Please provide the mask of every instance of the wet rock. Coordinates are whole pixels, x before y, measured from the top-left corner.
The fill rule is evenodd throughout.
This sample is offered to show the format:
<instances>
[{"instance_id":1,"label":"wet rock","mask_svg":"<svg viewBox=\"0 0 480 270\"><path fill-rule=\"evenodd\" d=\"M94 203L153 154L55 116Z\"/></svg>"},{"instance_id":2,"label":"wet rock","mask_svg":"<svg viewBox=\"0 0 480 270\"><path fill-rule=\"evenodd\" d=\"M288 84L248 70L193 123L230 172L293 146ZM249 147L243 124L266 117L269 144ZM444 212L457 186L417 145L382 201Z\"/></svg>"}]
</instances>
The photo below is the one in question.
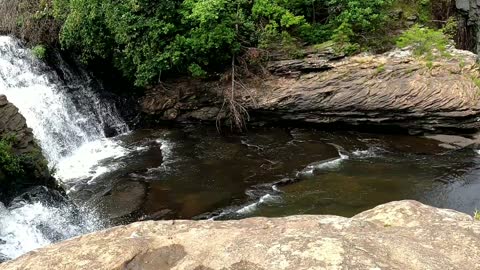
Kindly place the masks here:
<instances>
[{"instance_id":1,"label":"wet rock","mask_svg":"<svg viewBox=\"0 0 480 270\"><path fill-rule=\"evenodd\" d=\"M458 15L456 17L458 21L458 29L457 38L458 44L461 48L471 50L478 54L480 51L480 32L479 28L480 22L480 2L477 0L455 0Z\"/></svg>"},{"instance_id":2,"label":"wet rock","mask_svg":"<svg viewBox=\"0 0 480 270\"><path fill-rule=\"evenodd\" d=\"M207 221L143 222L119 227L73 239L29 253L13 261L3 264L0 268L4 270L21 269L204 269L411 269L433 270L454 269L480 269L480 223L468 215L450 210L433 208L414 201L403 201L382 205L349 219L335 216L295 216L275 219L259 218L221 222Z\"/></svg>"},{"instance_id":3,"label":"wet rock","mask_svg":"<svg viewBox=\"0 0 480 270\"><path fill-rule=\"evenodd\" d=\"M425 136L426 138L438 141L440 146L449 149L460 149L472 146L479 145L480 141L480 134L475 135L474 138L469 138L461 136L455 135L449 135L440 134L436 135L429 135Z\"/></svg>"},{"instance_id":4,"label":"wet rock","mask_svg":"<svg viewBox=\"0 0 480 270\"><path fill-rule=\"evenodd\" d=\"M46 159L42 154L41 149L35 141L32 131L27 125L24 117L20 114L18 110L13 104L8 102L6 96L0 94L0 138L9 140L12 144L12 148L15 154L20 157L20 165L24 173L20 176L16 175L15 176L7 175L7 170L0 168L0 182L2 186L0 190L0 200L7 201L20 192L37 185L44 185L58 188L54 180L51 176L48 168Z\"/></svg>"},{"instance_id":5,"label":"wet rock","mask_svg":"<svg viewBox=\"0 0 480 270\"><path fill-rule=\"evenodd\" d=\"M104 126L104 131L105 137L110 138L115 136L119 134L118 133L116 129L114 127L106 126L105 128Z\"/></svg>"},{"instance_id":6,"label":"wet rock","mask_svg":"<svg viewBox=\"0 0 480 270\"><path fill-rule=\"evenodd\" d=\"M249 111L251 123L324 125L329 124L383 128L393 128L407 130L411 133L441 133L447 130L463 130L469 132L480 129L480 99L477 93L479 89L471 78L479 75L475 68L476 56L469 52L450 49L451 58L434 60L432 68L424 62L414 58L409 50L399 50L380 55L363 55L341 59L332 59L325 56L311 55L299 60L287 60L270 62L269 67L272 75L266 76L260 81L256 79L245 79L244 84L249 86L248 91L239 91L237 99ZM142 99L140 103L143 111L150 118L159 120L192 121L218 121L218 115L226 112L222 109L223 99L220 93L229 85L218 82L186 81L172 81L168 87L151 89ZM174 119L165 116L171 109L175 109ZM220 115L220 119L225 119L228 115Z\"/></svg>"},{"instance_id":7,"label":"wet rock","mask_svg":"<svg viewBox=\"0 0 480 270\"><path fill-rule=\"evenodd\" d=\"M272 74L288 76L293 75L297 75L303 73L315 72L319 72L329 70L334 67L330 64L328 59L322 58L307 58L305 59L287 60L275 61L268 64L268 69Z\"/></svg>"},{"instance_id":8,"label":"wet rock","mask_svg":"<svg viewBox=\"0 0 480 270\"><path fill-rule=\"evenodd\" d=\"M108 219L113 220L123 218L135 213L140 209L146 198L147 188L145 184L141 182L129 181L122 181L114 186L108 193L95 201L96 206Z\"/></svg>"},{"instance_id":9,"label":"wet rock","mask_svg":"<svg viewBox=\"0 0 480 270\"><path fill-rule=\"evenodd\" d=\"M68 204L68 199L62 195L59 191L50 189L44 186L39 186L33 188L14 198L9 204L9 208L14 208L21 207L27 204L41 203L47 206L55 207L61 204Z\"/></svg>"},{"instance_id":10,"label":"wet rock","mask_svg":"<svg viewBox=\"0 0 480 270\"><path fill-rule=\"evenodd\" d=\"M297 177L295 178L285 178L278 181L273 184L273 186L281 187L290 185L298 182L302 180L301 179Z\"/></svg>"},{"instance_id":11,"label":"wet rock","mask_svg":"<svg viewBox=\"0 0 480 270\"><path fill-rule=\"evenodd\" d=\"M6 256L0 253L0 264L5 262L9 260L10 259Z\"/></svg>"}]
</instances>

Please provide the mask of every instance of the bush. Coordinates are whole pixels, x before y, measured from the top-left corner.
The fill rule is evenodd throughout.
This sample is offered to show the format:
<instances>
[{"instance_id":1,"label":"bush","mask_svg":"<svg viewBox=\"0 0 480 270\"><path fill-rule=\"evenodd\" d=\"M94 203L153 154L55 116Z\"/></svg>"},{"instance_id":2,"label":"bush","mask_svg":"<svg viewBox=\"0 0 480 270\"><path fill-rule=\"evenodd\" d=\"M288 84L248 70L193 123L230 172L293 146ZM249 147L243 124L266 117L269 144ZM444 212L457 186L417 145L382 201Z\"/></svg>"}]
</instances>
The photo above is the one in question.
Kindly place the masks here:
<instances>
[{"instance_id":1,"label":"bush","mask_svg":"<svg viewBox=\"0 0 480 270\"><path fill-rule=\"evenodd\" d=\"M45 46L41 45L37 45L32 48L32 53L37 59L44 60L46 57L47 50Z\"/></svg>"},{"instance_id":2,"label":"bush","mask_svg":"<svg viewBox=\"0 0 480 270\"><path fill-rule=\"evenodd\" d=\"M450 43L450 42L446 35L440 30L431 29L426 27L422 27L418 25L414 25L413 27L406 31L398 38L397 42L397 46L401 48L410 47L413 49L413 55L420 57L425 57L429 59L433 58L435 52L437 52L444 56L448 55L446 54L447 47Z\"/></svg>"},{"instance_id":3,"label":"bush","mask_svg":"<svg viewBox=\"0 0 480 270\"><path fill-rule=\"evenodd\" d=\"M30 44L39 44L54 45L58 43L58 36L62 22L55 19L52 15L53 11L52 0L0 0L0 34L11 34L20 38Z\"/></svg>"},{"instance_id":4,"label":"bush","mask_svg":"<svg viewBox=\"0 0 480 270\"><path fill-rule=\"evenodd\" d=\"M13 152L11 140L7 139L0 139L0 171L8 177L17 177L23 175L24 171L21 165L21 161L20 157Z\"/></svg>"}]
</instances>

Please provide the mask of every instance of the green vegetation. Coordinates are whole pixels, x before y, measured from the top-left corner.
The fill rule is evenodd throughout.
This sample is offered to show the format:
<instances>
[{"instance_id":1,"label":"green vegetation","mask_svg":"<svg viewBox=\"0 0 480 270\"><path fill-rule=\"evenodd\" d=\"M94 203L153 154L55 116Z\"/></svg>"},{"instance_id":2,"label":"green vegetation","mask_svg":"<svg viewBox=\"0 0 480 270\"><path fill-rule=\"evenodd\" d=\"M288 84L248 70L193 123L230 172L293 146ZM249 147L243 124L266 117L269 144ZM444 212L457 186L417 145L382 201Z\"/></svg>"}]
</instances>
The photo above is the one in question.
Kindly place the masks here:
<instances>
[{"instance_id":1,"label":"green vegetation","mask_svg":"<svg viewBox=\"0 0 480 270\"><path fill-rule=\"evenodd\" d=\"M471 76L471 78L474 83L479 89L480 92L480 78L479 78L476 76Z\"/></svg>"},{"instance_id":2,"label":"green vegetation","mask_svg":"<svg viewBox=\"0 0 480 270\"><path fill-rule=\"evenodd\" d=\"M383 64L379 65L376 69L376 73L378 74L384 72L386 68L385 69L385 64Z\"/></svg>"},{"instance_id":3,"label":"green vegetation","mask_svg":"<svg viewBox=\"0 0 480 270\"><path fill-rule=\"evenodd\" d=\"M425 27L422 27L418 25L414 25L414 26L406 31L398 38L397 42L397 46L401 48L410 47L413 49L413 55L420 57L424 57L431 60L434 56L435 52L443 56L448 56L446 52L448 46L450 42L446 35L444 34L442 30L437 30Z\"/></svg>"},{"instance_id":4,"label":"green vegetation","mask_svg":"<svg viewBox=\"0 0 480 270\"><path fill-rule=\"evenodd\" d=\"M399 33L414 23L419 23L401 37L397 44L404 46L415 44L417 54L429 53L429 49L443 50L446 45L444 39L454 36L456 22L451 17L449 9L452 5L452 0L279 0L166 0L162 1L146 0L117 1L113 0L5 0L5 5L0 6L0 31L13 33L35 44L45 44L34 48L34 54L41 58L45 57L46 47L58 45L76 55L85 63L109 63L127 79L138 86L152 85L171 75L188 75L205 78L225 71L233 64L245 64L256 63L269 57L284 58L303 57L305 47L318 49L327 48L340 55L347 55L367 50L384 51L392 48ZM443 32L434 30L441 27L445 26ZM444 25L435 21L447 21Z\"/></svg>"},{"instance_id":5,"label":"green vegetation","mask_svg":"<svg viewBox=\"0 0 480 270\"><path fill-rule=\"evenodd\" d=\"M474 218L476 221L480 221L480 211L476 210L474 214Z\"/></svg>"},{"instance_id":6,"label":"green vegetation","mask_svg":"<svg viewBox=\"0 0 480 270\"><path fill-rule=\"evenodd\" d=\"M37 45L33 47L32 50L33 55L38 59L42 60L45 59L47 51L45 46L41 45Z\"/></svg>"},{"instance_id":7,"label":"green vegetation","mask_svg":"<svg viewBox=\"0 0 480 270\"><path fill-rule=\"evenodd\" d=\"M182 73L200 77L222 70L231 63L232 57L243 57L250 48L257 48L261 51L272 51L290 57L301 56L301 46L309 44L313 45L330 41L338 52L346 54L355 53L361 49L360 39L382 28L389 18L387 11L393 0L259 0L169 0L163 1L141 0L120 2L111 0L53 0L52 16L64 24L60 33L60 42L64 48L77 52L86 63L99 59L108 60L129 79L139 86L156 83L165 75L171 73Z\"/></svg>"},{"instance_id":8,"label":"green vegetation","mask_svg":"<svg viewBox=\"0 0 480 270\"><path fill-rule=\"evenodd\" d=\"M12 139L0 139L0 172L4 174L7 177L16 177L24 174L23 169L21 163L21 159L13 152L12 145ZM0 182L2 179L0 176Z\"/></svg>"}]
</instances>

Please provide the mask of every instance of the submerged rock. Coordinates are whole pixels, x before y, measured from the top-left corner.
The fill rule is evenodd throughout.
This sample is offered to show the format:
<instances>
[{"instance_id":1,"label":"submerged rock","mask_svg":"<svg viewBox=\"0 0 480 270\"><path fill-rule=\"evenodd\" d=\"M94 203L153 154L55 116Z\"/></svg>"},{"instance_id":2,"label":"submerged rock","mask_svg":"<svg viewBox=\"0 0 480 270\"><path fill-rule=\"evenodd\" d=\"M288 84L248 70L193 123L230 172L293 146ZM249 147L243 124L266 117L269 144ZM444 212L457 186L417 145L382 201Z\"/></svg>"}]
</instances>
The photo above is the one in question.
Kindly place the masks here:
<instances>
[{"instance_id":1,"label":"submerged rock","mask_svg":"<svg viewBox=\"0 0 480 270\"><path fill-rule=\"evenodd\" d=\"M380 55L363 55L341 59L332 59L313 54L299 60L270 62L268 66L270 74L260 78L249 78L244 80L249 89L239 89L237 99L249 112L253 123L333 124L366 125L385 127L399 127L413 132L422 131L437 133L447 130L475 130L480 128L480 102L479 89L474 78L478 78L478 72L475 67L476 55L465 51L450 49L451 57L442 57L430 62L412 57L410 51L406 50L395 51ZM154 120L199 121L215 121L226 117L222 94L229 86L227 83L178 80L151 90L140 102L144 113Z\"/></svg>"},{"instance_id":2,"label":"submerged rock","mask_svg":"<svg viewBox=\"0 0 480 270\"><path fill-rule=\"evenodd\" d=\"M221 222L207 221L143 222L115 228L77 238L29 253L15 260L1 265L0 269L8 270L17 269L193 269L371 269L480 269L480 222L474 221L472 217L452 210L438 209L413 201L402 201L385 204L360 214L350 219L336 216L295 216L275 219L259 218Z\"/></svg>"},{"instance_id":3,"label":"submerged rock","mask_svg":"<svg viewBox=\"0 0 480 270\"><path fill-rule=\"evenodd\" d=\"M8 204L10 209L21 207L27 204L41 203L42 204L51 207L56 207L62 205L71 204L66 197L62 195L59 191L50 189L44 186L37 186L23 193L16 197Z\"/></svg>"}]
</instances>

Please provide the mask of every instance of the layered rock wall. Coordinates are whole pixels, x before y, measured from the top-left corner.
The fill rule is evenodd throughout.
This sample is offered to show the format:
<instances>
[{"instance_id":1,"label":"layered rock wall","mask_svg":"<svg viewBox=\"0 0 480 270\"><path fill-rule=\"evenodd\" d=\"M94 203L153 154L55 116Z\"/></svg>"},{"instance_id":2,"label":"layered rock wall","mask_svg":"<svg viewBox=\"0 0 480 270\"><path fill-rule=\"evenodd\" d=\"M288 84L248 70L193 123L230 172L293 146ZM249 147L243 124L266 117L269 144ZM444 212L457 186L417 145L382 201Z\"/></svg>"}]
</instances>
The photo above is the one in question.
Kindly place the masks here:
<instances>
[{"instance_id":1,"label":"layered rock wall","mask_svg":"<svg viewBox=\"0 0 480 270\"><path fill-rule=\"evenodd\" d=\"M459 13L458 20L458 24L459 28L457 40L459 44L458 45L463 49L467 49L475 52L480 54L480 2L476 0L456 0L456 7Z\"/></svg>"},{"instance_id":2,"label":"layered rock wall","mask_svg":"<svg viewBox=\"0 0 480 270\"><path fill-rule=\"evenodd\" d=\"M306 59L269 62L268 66L269 74L261 78L248 78L243 81L248 89L241 88L237 90L237 100L249 111L252 122L260 122L273 123L285 121L299 123L394 126L413 131L442 132L449 129L458 130L476 130L480 128L480 104L476 55L469 52L450 49L450 57L439 57L432 61L421 60L411 56L410 51L396 51L381 55L365 55L342 59L330 58L320 54L311 54ZM140 101L144 113L155 119L182 121L214 121L228 115L222 96L230 84L220 82L177 81L152 90Z\"/></svg>"}]
</instances>

